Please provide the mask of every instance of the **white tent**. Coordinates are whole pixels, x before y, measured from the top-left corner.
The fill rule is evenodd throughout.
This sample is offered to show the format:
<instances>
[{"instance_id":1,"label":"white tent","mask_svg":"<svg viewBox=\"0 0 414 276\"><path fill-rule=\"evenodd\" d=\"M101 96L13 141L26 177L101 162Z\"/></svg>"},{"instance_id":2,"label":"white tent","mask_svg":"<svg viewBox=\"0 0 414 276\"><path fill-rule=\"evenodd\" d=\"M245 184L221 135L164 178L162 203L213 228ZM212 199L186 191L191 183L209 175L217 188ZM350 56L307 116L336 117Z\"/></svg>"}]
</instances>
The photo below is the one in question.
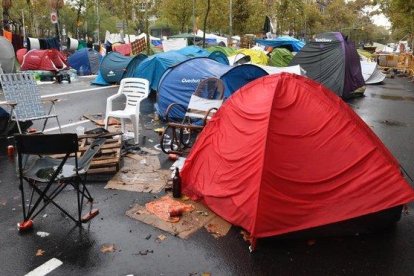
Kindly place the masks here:
<instances>
[{"instance_id":1,"label":"white tent","mask_svg":"<svg viewBox=\"0 0 414 276\"><path fill-rule=\"evenodd\" d=\"M379 70L376 62L372 62L364 60L361 60L362 75L366 84L376 84L381 82L385 80L386 75L384 74Z\"/></svg>"},{"instance_id":2,"label":"white tent","mask_svg":"<svg viewBox=\"0 0 414 276\"><path fill-rule=\"evenodd\" d=\"M228 41L226 37L219 36L214 34L210 34L206 33L205 37L207 38L205 39L215 39L217 42L217 44L221 42L223 42L227 47L227 41ZM200 30L198 30L196 34L198 36L203 37L204 32Z\"/></svg>"},{"instance_id":3,"label":"white tent","mask_svg":"<svg viewBox=\"0 0 414 276\"><path fill-rule=\"evenodd\" d=\"M284 72L289 73L293 73L299 75L306 75L306 71L299 65L290 66L286 67L278 67L262 65L256 65L258 66L265 70L268 74L276 74Z\"/></svg>"},{"instance_id":4,"label":"white tent","mask_svg":"<svg viewBox=\"0 0 414 276\"><path fill-rule=\"evenodd\" d=\"M183 48L187 46L188 42L189 41L185 38L174 38L176 39L172 39L164 40L162 41L163 51L166 52L172 50L178 50Z\"/></svg>"}]
</instances>

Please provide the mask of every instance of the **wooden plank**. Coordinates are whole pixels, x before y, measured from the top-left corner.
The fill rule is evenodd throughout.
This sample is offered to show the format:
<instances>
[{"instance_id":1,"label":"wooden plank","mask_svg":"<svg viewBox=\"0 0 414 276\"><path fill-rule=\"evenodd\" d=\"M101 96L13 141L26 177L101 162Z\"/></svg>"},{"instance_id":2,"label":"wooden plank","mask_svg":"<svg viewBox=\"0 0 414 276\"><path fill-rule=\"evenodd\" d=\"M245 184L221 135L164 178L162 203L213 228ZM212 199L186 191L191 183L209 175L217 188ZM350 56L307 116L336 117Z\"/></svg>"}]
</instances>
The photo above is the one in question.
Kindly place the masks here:
<instances>
[{"instance_id":1,"label":"wooden plank","mask_svg":"<svg viewBox=\"0 0 414 276\"><path fill-rule=\"evenodd\" d=\"M91 168L88 170L88 174L110 174L118 172L116 167L106 167L104 168Z\"/></svg>"},{"instance_id":2,"label":"wooden plank","mask_svg":"<svg viewBox=\"0 0 414 276\"><path fill-rule=\"evenodd\" d=\"M118 158L112 158L110 159L98 160L94 160L94 158L91 162L91 166L106 165L110 165L117 164L119 162Z\"/></svg>"}]
</instances>

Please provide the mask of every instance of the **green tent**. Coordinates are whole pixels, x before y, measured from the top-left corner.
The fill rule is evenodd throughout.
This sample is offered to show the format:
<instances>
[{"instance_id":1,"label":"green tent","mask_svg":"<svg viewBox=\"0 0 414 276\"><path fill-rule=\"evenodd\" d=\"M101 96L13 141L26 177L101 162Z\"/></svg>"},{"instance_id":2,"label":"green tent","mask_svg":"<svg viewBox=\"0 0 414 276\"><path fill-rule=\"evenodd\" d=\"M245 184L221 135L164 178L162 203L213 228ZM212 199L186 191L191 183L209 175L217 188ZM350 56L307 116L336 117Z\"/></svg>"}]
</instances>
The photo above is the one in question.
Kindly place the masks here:
<instances>
[{"instance_id":1,"label":"green tent","mask_svg":"<svg viewBox=\"0 0 414 276\"><path fill-rule=\"evenodd\" d=\"M269 65L272 66L281 67L285 67L289 64L293 57L293 54L288 50L284 48L276 48L272 51L271 56L269 61Z\"/></svg>"},{"instance_id":2,"label":"green tent","mask_svg":"<svg viewBox=\"0 0 414 276\"><path fill-rule=\"evenodd\" d=\"M82 40L80 40L79 39L78 44L79 42L77 50L84 49L82 48L87 48L87 42Z\"/></svg>"},{"instance_id":3,"label":"green tent","mask_svg":"<svg viewBox=\"0 0 414 276\"><path fill-rule=\"evenodd\" d=\"M221 52L227 56L231 56L236 54L236 49L228 47L218 46L212 46L207 48L207 50L210 52L218 51Z\"/></svg>"},{"instance_id":4,"label":"green tent","mask_svg":"<svg viewBox=\"0 0 414 276\"><path fill-rule=\"evenodd\" d=\"M369 60L373 60L375 56L373 56L375 55L365 50L359 49L357 49L358 54L363 57L364 57Z\"/></svg>"}]
</instances>

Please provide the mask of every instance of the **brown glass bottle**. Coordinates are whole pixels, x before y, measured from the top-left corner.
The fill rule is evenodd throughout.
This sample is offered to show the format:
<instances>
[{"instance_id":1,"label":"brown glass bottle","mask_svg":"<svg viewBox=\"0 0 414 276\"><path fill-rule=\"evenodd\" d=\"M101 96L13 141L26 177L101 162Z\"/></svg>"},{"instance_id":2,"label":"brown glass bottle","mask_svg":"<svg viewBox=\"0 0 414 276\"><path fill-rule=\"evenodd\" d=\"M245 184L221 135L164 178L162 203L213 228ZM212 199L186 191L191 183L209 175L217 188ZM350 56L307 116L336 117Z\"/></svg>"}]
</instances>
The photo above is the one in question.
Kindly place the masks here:
<instances>
[{"instance_id":1,"label":"brown glass bottle","mask_svg":"<svg viewBox=\"0 0 414 276\"><path fill-rule=\"evenodd\" d=\"M181 198L181 178L179 172L179 170L176 166L175 173L173 179L173 190L172 188L173 193L173 197L176 198Z\"/></svg>"}]
</instances>

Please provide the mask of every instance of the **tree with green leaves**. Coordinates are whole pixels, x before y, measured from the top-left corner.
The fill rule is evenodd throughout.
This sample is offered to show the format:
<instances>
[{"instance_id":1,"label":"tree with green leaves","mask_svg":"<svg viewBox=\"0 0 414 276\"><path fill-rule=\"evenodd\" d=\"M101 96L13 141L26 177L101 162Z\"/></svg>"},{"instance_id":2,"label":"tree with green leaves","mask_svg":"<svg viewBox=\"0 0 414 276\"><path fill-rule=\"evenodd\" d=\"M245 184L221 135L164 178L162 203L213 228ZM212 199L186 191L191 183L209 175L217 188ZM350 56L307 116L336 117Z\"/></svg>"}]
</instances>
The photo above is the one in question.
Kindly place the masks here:
<instances>
[{"instance_id":1,"label":"tree with green leaves","mask_svg":"<svg viewBox=\"0 0 414 276\"><path fill-rule=\"evenodd\" d=\"M178 26L180 32L185 32L189 26L192 26L191 22L193 9L193 0L164 0L160 5L160 15L166 19L170 24Z\"/></svg>"},{"instance_id":2,"label":"tree with green leaves","mask_svg":"<svg viewBox=\"0 0 414 276\"><path fill-rule=\"evenodd\" d=\"M251 15L251 11L250 2L249 0L233 0L232 15L233 13L233 33L236 34L241 35L245 34L248 27L246 23L249 19Z\"/></svg>"},{"instance_id":3,"label":"tree with green leaves","mask_svg":"<svg viewBox=\"0 0 414 276\"><path fill-rule=\"evenodd\" d=\"M408 36L413 40L414 28L414 0L378 0L378 5L379 3L381 9L379 11L384 13L388 17L391 22L391 26L393 33L393 37L398 40Z\"/></svg>"}]
</instances>

